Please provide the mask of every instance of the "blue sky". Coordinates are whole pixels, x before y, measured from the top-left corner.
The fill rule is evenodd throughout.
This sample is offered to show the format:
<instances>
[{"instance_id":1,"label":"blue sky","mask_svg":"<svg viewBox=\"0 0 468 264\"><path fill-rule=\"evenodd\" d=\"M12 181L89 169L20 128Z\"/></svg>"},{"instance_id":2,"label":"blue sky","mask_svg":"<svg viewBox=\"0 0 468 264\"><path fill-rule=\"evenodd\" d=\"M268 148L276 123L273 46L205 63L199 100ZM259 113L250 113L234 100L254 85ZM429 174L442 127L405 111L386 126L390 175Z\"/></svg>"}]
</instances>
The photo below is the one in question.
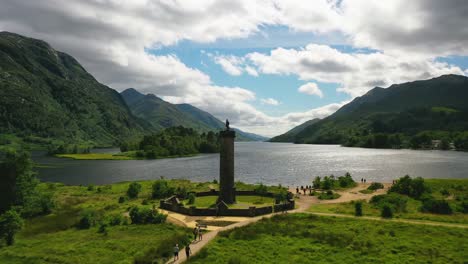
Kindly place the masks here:
<instances>
[{"instance_id":1,"label":"blue sky","mask_svg":"<svg viewBox=\"0 0 468 264\"><path fill-rule=\"evenodd\" d=\"M208 112L222 120L229 118L231 125L246 131L268 136L275 136L311 119L327 117L353 98L364 94L377 85L387 87L392 84L436 77L445 74L468 75L468 38L466 9L458 1L412 0L369 1L365 0L269 0L255 1L247 0L149 1L92 0L42 1L8 0L2 2L0 13L0 29L44 40L56 49L72 55L100 82L119 91L132 87L144 93L153 93L172 103L188 103Z\"/></svg>"}]
</instances>

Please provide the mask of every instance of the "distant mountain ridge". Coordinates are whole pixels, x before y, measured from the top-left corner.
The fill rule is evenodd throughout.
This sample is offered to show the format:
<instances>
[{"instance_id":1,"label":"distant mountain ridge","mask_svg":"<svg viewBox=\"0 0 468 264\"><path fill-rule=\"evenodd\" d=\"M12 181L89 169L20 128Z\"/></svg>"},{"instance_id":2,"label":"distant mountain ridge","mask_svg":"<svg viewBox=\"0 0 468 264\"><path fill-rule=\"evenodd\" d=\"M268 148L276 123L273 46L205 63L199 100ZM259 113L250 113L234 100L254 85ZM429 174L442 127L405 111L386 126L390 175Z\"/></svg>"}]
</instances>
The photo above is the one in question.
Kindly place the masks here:
<instances>
[{"instance_id":1,"label":"distant mountain ridge","mask_svg":"<svg viewBox=\"0 0 468 264\"><path fill-rule=\"evenodd\" d=\"M460 134L468 130L468 77L458 75L444 75L433 79L391 85L387 88L376 87L360 97L345 105L328 117L309 125L304 124L300 125L300 132L287 136L289 132L271 139L274 142L286 142L328 144L341 144L353 146L366 145L373 146L374 142L362 142L362 140L376 140L369 135L381 134L402 137L396 141L408 139L425 131L432 131L433 137L443 137L454 138L456 133Z\"/></svg>"},{"instance_id":2,"label":"distant mountain ridge","mask_svg":"<svg viewBox=\"0 0 468 264\"><path fill-rule=\"evenodd\" d=\"M315 119L309 120L297 126L290 130L285 133L275 137L270 140L272 142L293 142L295 136L307 127L320 121L322 119L316 118Z\"/></svg>"},{"instance_id":3,"label":"distant mountain ridge","mask_svg":"<svg viewBox=\"0 0 468 264\"><path fill-rule=\"evenodd\" d=\"M118 92L100 83L79 64L74 58L67 54L54 49L46 42L7 32L0 32L0 133L11 133L26 137L30 136L78 142L92 142L97 145L106 146L115 145L122 140L138 136L151 129L147 123L133 116Z\"/></svg>"},{"instance_id":4,"label":"distant mountain ridge","mask_svg":"<svg viewBox=\"0 0 468 264\"><path fill-rule=\"evenodd\" d=\"M171 104L152 94L148 94L144 95L133 88L129 88L120 93L134 115L150 123L157 129L161 129L174 126L181 126L193 128L201 132L216 131L222 130L225 126L224 123L209 113L189 104ZM234 128L238 133L237 134L236 140L241 141L266 141L268 138L251 133L247 133Z\"/></svg>"}]
</instances>

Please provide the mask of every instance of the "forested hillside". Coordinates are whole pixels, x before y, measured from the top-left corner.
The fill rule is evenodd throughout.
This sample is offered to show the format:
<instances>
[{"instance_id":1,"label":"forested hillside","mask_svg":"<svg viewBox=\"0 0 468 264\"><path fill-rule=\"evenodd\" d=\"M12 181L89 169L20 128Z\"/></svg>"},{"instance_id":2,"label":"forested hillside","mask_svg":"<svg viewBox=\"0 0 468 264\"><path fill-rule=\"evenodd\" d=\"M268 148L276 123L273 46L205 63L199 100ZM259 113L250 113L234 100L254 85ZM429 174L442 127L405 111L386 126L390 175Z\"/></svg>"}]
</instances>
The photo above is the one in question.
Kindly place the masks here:
<instances>
[{"instance_id":1,"label":"forested hillside","mask_svg":"<svg viewBox=\"0 0 468 264\"><path fill-rule=\"evenodd\" d=\"M454 147L460 150L468 150L468 78L464 76L452 75L446 75L433 79L393 85L386 89L377 87L362 96L355 99L350 103L344 106L332 115L303 129L293 137L284 139L289 142L323 144L341 144L347 146L352 146L382 148L438 148L447 149ZM272 138L272 141L282 141L282 136ZM434 144L433 140L441 140Z\"/></svg>"},{"instance_id":2,"label":"forested hillside","mask_svg":"<svg viewBox=\"0 0 468 264\"><path fill-rule=\"evenodd\" d=\"M7 32L0 32L0 133L13 134L46 142L53 140L79 142L86 142L90 144L104 146L115 145L122 140L141 135L150 128L142 121L133 116L118 92L98 82L72 57L64 53L57 51L43 41L29 38Z\"/></svg>"}]
</instances>

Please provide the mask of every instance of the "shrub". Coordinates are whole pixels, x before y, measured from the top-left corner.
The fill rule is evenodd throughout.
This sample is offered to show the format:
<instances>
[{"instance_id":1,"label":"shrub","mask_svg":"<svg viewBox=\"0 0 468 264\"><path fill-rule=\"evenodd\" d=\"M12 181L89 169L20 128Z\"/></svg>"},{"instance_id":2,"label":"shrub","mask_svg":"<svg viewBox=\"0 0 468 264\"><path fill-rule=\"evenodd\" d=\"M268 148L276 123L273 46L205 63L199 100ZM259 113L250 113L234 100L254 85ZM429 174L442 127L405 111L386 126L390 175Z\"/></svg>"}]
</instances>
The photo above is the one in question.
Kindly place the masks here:
<instances>
[{"instance_id":1,"label":"shrub","mask_svg":"<svg viewBox=\"0 0 468 264\"><path fill-rule=\"evenodd\" d=\"M88 185L87 190L90 191L94 191L95 189L94 185Z\"/></svg>"},{"instance_id":2,"label":"shrub","mask_svg":"<svg viewBox=\"0 0 468 264\"><path fill-rule=\"evenodd\" d=\"M356 185L355 181L354 181L349 172L348 172L343 176L338 177L338 180L339 186L343 188L352 187Z\"/></svg>"},{"instance_id":3,"label":"shrub","mask_svg":"<svg viewBox=\"0 0 468 264\"><path fill-rule=\"evenodd\" d=\"M116 226L124 223L124 217L120 214L116 214L108 217L107 221L110 226Z\"/></svg>"},{"instance_id":4,"label":"shrub","mask_svg":"<svg viewBox=\"0 0 468 264\"><path fill-rule=\"evenodd\" d=\"M424 179L420 177L418 177L413 179L409 176L407 175L397 180L397 182L390 188L389 192L395 192L401 194L407 195L411 197L416 199L420 199L423 194L426 193L430 193L430 190L428 186L424 183Z\"/></svg>"},{"instance_id":5,"label":"shrub","mask_svg":"<svg viewBox=\"0 0 468 264\"><path fill-rule=\"evenodd\" d=\"M378 189L383 189L384 187L385 186L381 183L377 182L374 182L366 189L370 190L374 190L374 191Z\"/></svg>"},{"instance_id":6,"label":"shrub","mask_svg":"<svg viewBox=\"0 0 468 264\"><path fill-rule=\"evenodd\" d=\"M322 189L326 190L330 190L333 186L334 181L331 177L333 176L328 177L330 176L325 176L321 185Z\"/></svg>"},{"instance_id":7,"label":"shrub","mask_svg":"<svg viewBox=\"0 0 468 264\"><path fill-rule=\"evenodd\" d=\"M196 197L194 193L190 193L188 196L188 204L194 204L195 202Z\"/></svg>"},{"instance_id":8,"label":"shrub","mask_svg":"<svg viewBox=\"0 0 468 264\"><path fill-rule=\"evenodd\" d=\"M383 205L381 212L381 216L384 218L392 218L393 216L393 211L391 206L387 204Z\"/></svg>"},{"instance_id":9,"label":"shrub","mask_svg":"<svg viewBox=\"0 0 468 264\"><path fill-rule=\"evenodd\" d=\"M118 202L119 203L125 203L127 200L127 198L123 196L120 196Z\"/></svg>"},{"instance_id":10,"label":"shrub","mask_svg":"<svg viewBox=\"0 0 468 264\"><path fill-rule=\"evenodd\" d=\"M179 197L183 199L187 198L188 193L186 188L184 187L177 187L177 190L176 188L175 195L176 193L177 197Z\"/></svg>"},{"instance_id":11,"label":"shrub","mask_svg":"<svg viewBox=\"0 0 468 264\"><path fill-rule=\"evenodd\" d=\"M108 234L107 228L107 224L103 223L101 224L100 225L98 231L98 233L106 235Z\"/></svg>"},{"instance_id":12,"label":"shrub","mask_svg":"<svg viewBox=\"0 0 468 264\"><path fill-rule=\"evenodd\" d=\"M443 188L445 189L441 189L440 192L443 196L449 196L450 194L450 193L447 189Z\"/></svg>"},{"instance_id":13,"label":"shrub","mask_svg":"<svg viewBox=\"0 0 468 264\"><path fill-rule=\"evenodd\" d=\"M157 210L152 210L148 208L132 207L130 210L129 214L132 221L132 224L153 224L164 223L166 220L167 216L158 212Z\"/></svg>"},{"instance_id":14,"label":"shrub","mask_svg":"<svg viewBox=\"0 0 468 264\"><path fill-rule=\"evenodd\" d=\"M260 195L265 195L268 191L268 190L267 186L266 186L261 183L259 185L254 188L254 192Z\"/></svg>"},{"instance_id":15,"label":"shrub","mask_svg":"<svg viewBox=\"0 0 468 264\"><path fill-rule=\"evenodd\" d=\"M339 198L341 196L337 193L332 192L334 191L329 190L325 192L321 192L319 196L318 195L318 199L325 200L330 200Z\"/></svg>"},{"instance_id":16,"label":"shrub","mask_svg":"<svg viewBox=\"0 0 468 264\"><path fill-rule=\"evenodd\" d=\"M318 175L313 181L313 188L317 189L321 188L321 179Z\"/></svg>"},{"instance_id":17,"label":"shrub","mask_svg":"<svg viewBox=\"0 0 468 264\"><path fill-rule=\"evenodd\" d=\"M466 214L468 213L468 202L467 200L463 200L457 207L458 211L463 213Z\"/></svg>"},{"instance_id":18,"label":"shrub","mask_svg":"<svg viewBox=\"0 0 468 264\"><path fill-rule=\"evenodd\" d=\"M143 199L142 204L143 205L148 205L149 203L150 202L146 199Z\"/></svg>"},{"instance_id":19,"label":"shrub","mask_svg":"<svg viewBox=\"0 0 468 264\"><path fill-rule=\"evenodd\" d=\"M443 200L429 199L425 199L427 200L424 200L420 211L427 212L438 214L452 214L453 212L452 208L450 206L447 201Z\"/></svg>"},{"instance_id":20,"label":"shrub","mask_svg":"<svg viewBox=\"0 0 468 264\"><path fill-rule=\"evenodd\" d=\"M363 205L361 201L357 201L355 204L355 216L362 216L363 214L362 209L362 205Z\"/></svg>"},{"instance_id":21,"label":"shrub","mask_svg":"<svg viewBox=\"0 0 468 264\"><path fill-rule=\"evenodd\" d=\"M129 186L127 192L128 197L131 198L137 198L139 193L140 193L142 187L141 184L140 184L136 182L132 182Z\"/></svg>"},{"instance_id":22,"label":"shrub","mask_svg":"<svg viewBox=\"0 0 468 264\"><path fill-rule=\"evenodd\" d=\"M392 207L393 211L398 212L405 212L408 200L408 198L404 196L398 194L392 193L388 193L390 194L377 195L372 197L370 201L371 204L380 208L383 208L384 204Z\"/></svg>"},{"instance_id":23,"label":"shrub","mask_svg":"<svg viewBox=\"0 0 468 264\"><path fill-rule=\"evenodd\" d=\"M77 226L80 229L88 229L94 225L95 223L95 216L93 212L87 212L89 213L85 213L80 219Z\"/></svg>"},{"instance_id":24,"label":"shrub","mask_svg":"<svg viewBox=\"0 0 468 264\"><path fill-rule=\"evenodd\" d=\"M170 188L167 181L162 179L160 180L156 180L152 186L152 198L157 199L167 198L168 197L174 194L174 192L173 188Z\"/></svg>"},{"instance_id":25,"label":"shrub","mask_svg":"<svg viewBox=\"0 0 468 264\"><path fill-rule=\"evenodd\" d=\"M7 245L13 245L14 243L14 239L15 235L22 227L24 223L23 219L21 217L15 210L11 209L10 209L0 216L0 236L5 239Z\"/></svg>"}]
</instances>

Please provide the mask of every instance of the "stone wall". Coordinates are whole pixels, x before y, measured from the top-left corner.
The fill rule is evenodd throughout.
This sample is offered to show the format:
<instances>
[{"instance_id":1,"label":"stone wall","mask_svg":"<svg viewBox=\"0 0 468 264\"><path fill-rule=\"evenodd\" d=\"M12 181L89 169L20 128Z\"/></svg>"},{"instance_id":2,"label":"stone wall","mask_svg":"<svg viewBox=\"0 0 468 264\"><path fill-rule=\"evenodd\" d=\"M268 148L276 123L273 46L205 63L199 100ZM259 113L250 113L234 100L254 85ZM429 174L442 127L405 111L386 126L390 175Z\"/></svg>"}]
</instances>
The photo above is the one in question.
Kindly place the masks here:
<instances>
[{"instance_id":1,"label":"stone wall","mask_svg":"<svg viewBox=\"0 0 468 264\"><path fill-rule=\"evenodd\" d=\"M213 208L197 208L193 206L189 207L184 207L182 203L178 202L178 200L173 197L160 201L160 208L163 209L187 215L194 216L235 216L252 217L277 212L294 209L295 204L294 200L290 200L286 203L282 204L276 204L272 206L257 207L253 206L246 209L231 209L227 208L219 207L219 209ZM198 197L202 196L217 195L212 192L205 192L201 193L195 193ZM258 195L253 191L242 191L243 195ZM268 193L268 195L274 196L274 193Z\"/></svg>"}]
</instances>

